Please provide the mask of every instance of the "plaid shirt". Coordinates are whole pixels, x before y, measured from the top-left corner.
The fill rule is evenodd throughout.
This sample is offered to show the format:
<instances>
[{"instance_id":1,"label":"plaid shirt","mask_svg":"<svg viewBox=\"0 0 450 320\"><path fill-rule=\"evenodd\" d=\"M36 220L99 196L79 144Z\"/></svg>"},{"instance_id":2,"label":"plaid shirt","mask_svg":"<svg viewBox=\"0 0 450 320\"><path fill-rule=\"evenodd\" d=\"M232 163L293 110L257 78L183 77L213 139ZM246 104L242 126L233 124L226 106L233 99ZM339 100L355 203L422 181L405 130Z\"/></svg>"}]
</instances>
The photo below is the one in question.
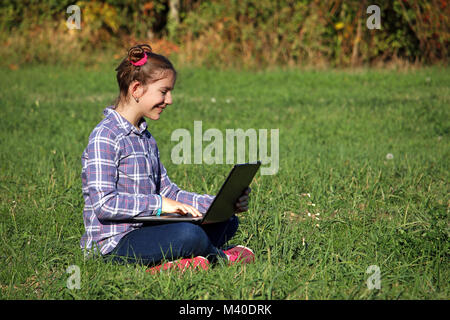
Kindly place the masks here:
<instances>
[{"instance_id":1,"label":"plaid shirt","mask_svg":"<svg viewBox=\"0 0 450 320\"><path fill-rule=\"evenodd\" d=\"M99 249L102 254L106 254L113 250L123 236L136 229L142 227L142 223L131 223L124 220L137 216L147 216L156 214L157 209L161 207L160 195L195 207L202 213L206 212L215 197L208 195L201 195L181 190L175 184L171 182L164 167L159 160L159 152L155 140L147 129L147 124L143 118L139 124L139 130L125 119L110 106L104 110L105 118L95 127L90 136L88 144L82 155L82 191L85 204L83 214L85 232L81 239L80 244L86 255Z\"/></svg>"}]
</instances>

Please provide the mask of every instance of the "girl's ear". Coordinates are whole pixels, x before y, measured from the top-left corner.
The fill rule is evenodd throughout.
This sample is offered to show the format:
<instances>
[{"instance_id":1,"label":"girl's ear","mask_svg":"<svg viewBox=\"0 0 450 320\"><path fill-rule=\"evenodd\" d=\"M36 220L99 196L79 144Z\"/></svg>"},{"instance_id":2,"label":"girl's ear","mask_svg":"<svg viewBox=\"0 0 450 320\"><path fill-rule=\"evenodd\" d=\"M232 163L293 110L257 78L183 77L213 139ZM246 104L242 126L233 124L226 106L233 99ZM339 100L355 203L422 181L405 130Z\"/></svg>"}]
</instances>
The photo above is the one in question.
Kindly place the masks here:
<instances>
[{"instance_id":1,"label":"girl's ear","mask_svg":"<svg viewBox=\"0 0 450 320\"><path fill-rule=\"evenodd\" d=\"M140 98L143 94L144 93L142 84L138 81L134 81L130 84L129 89L129 93L132 97L136 98Z\"/></svg>"}]
</instances>

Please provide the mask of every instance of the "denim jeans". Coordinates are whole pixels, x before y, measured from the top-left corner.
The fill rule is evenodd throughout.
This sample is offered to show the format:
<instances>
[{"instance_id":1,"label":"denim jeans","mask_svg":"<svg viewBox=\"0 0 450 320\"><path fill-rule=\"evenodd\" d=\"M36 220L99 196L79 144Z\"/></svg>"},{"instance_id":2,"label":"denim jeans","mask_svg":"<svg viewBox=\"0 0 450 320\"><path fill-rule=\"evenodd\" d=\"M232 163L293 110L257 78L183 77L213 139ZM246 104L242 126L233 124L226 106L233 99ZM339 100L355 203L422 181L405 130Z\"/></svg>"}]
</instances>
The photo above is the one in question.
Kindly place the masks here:
<instances>
[{"instance_id":1,"label":"denim jeans","mask_svg":"<svg viewBox=\"0 0 450 320\"><path fill-rule=\"evenodd\" d=\"M187 222L169 223L156 225L144 226L125 235L114 249L104 257L118 263L141 263L147 265L153 265L157 264L164 259L168 261L195 256L203 256L213 263L218 257L227 258L220 248L229 240L233 237L237 230L239 222L237 217L234 214L229 220L224 222L211 224L199 225Z\"/></svg>"}]
</instances>

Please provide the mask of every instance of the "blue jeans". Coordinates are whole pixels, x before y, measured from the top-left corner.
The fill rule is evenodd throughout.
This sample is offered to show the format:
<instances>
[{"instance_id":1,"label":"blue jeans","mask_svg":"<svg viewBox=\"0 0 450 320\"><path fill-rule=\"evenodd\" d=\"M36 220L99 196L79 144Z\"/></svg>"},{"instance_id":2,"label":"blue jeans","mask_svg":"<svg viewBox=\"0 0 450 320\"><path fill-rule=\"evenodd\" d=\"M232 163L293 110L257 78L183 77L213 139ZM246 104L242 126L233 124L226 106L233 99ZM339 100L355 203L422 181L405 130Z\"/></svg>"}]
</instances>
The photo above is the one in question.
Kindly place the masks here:
<instances>
[{"instance_id":1,"label":"blue jeans","mask_svg":"<svg viewBox=\"0 0 450 320\"><path fill-rule=\"evenodd\" d=\"M138 263L142 263L146 265L153 265L157 264L164 259L169 260L173 260L195 256L202 256L207 258L210 262L214 262L218 257L226 258L225 254L219 248L232 238L237 231L239 222L237 217L234 215L229 220L224 222L211 224L199 225L187 222L169 223L157 225L145 226L130 232L123 237L112 251L105 256L105 258L111 258L113 262Z\"/></svg>"}]
</instances>

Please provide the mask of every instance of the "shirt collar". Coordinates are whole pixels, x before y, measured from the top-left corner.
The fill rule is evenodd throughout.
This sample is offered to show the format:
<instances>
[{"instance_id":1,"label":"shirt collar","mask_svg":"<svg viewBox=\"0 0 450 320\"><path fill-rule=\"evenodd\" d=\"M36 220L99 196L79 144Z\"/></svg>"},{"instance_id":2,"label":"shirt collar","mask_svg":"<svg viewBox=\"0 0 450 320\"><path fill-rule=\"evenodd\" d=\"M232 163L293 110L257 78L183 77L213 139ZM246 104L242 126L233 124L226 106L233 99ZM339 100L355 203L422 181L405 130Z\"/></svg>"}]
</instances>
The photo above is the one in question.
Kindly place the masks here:
<instances>
[{"instance_id":1,"label":"shirt collar","mask_svg":"<svg viewBox=\"0 0 450 320\"><path fill-rule=\"evenodd\" d=\"M105 117L110 119L114 121L120 129L122 129L127 136L132 130L135 134L142 135L143 133L147 128L147 124L144 118L142 118L139 122L139 130L135 127L126 119L121 116L114 108L114 106L109 106L103 110L103 115L104 113Z\"/></svg>"}]
</instances>

